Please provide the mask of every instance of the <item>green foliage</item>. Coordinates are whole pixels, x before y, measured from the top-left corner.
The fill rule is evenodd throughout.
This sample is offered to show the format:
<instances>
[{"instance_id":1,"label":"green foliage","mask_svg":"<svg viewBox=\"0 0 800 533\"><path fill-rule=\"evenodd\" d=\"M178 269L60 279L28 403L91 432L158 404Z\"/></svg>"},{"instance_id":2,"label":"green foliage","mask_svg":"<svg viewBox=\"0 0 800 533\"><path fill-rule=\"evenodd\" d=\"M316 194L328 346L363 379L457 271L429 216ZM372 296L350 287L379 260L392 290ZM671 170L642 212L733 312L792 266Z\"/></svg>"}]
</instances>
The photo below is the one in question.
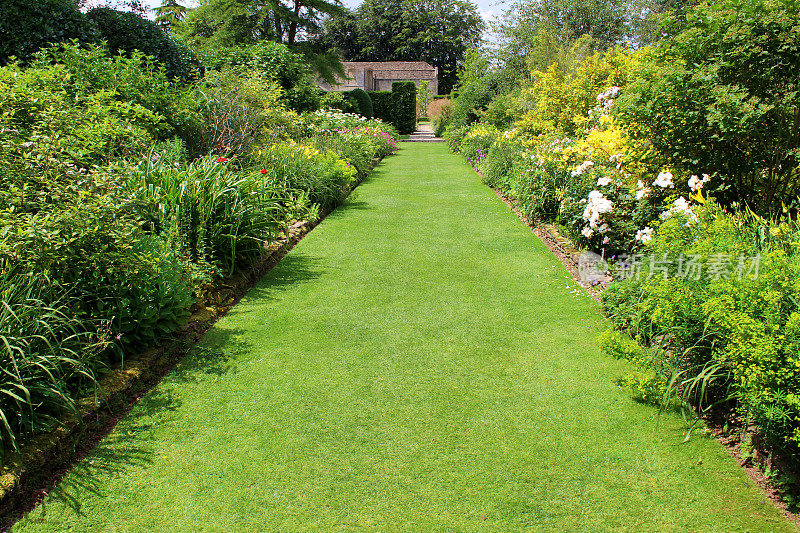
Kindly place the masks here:
<instances>
[{"instance_id":1,"label":"green foliage","mask_svg":"<svg viewBox=\"0 0 800 533\"><path fill-rule=\"evenodd\" d=\"M361 115L367 118L372 118L374 114L372 101L368 93L362 89L357 88L346 92L346 96L354 98L357 103L357 112Z\"/></svg>"},{"instance_id":2,"label":"green foliage","mask_svg":"<svg viewBox=\"0 0 800 533\"><path fill-rule=\"evenodd\" d=\"M129 182L129 190L140 203L139 210L144 221L144 227L149 233L163 237L195 264L206 265L214 271L220 271L230 276L238 265L246 264L260 258L264 251L264 245L276 236L282 217L279 192L258 180L242 177L230 169L226 158L211 156L194 161L184 168L156 158L149 158L135 170Z\"/></svg>"},{"instance_id":3,"label":"green foliage","mask_svg":"<svg viewBox=\"0 0 800 533\"><path fill-rule=\"evenodd\" d=\"M350 61L425 61L439 69L439 92L448 94L456 84L458 63L463 60L466 50L480 43L484 24L474 4L465 0L366 0L352 13L333 17L326 22L324 42Z\"/></svg>"},{"instance_id":4,"label":"green foliage","mask_svg":"<svg viewBox=\"0 0 800 533\"><path fill-rule=\"evenodd\" d=\"M408 81L404 82L392 82L392 91L395 95L395 104L393 124L401 135L412 133L416 128L416 86L414 82Z\"/></svg>"},{"instance_id":5,"label":"green foliage","mask_svg":"<svg viewBox=\"0 0 800 533\"><path fill-rule=\"evenodd\" d=\"M97 41L99 37L96 26L80 11L75 0L44 0L40 1L18 0L4 0L0 5L0 66L7 64L12 56L26 63L41 48L75 39L83 43Z\"/></svg>"},{"instance_id":6,"label":"green foliage","mask_svg":"<svg viewBox=\"0 0 800 533\"><path fill-rule=\"evenodd\" d=\"M76 405L70 389L87 388L95 383L96 355L105 346L102 337L86 332L84 324L70 313L65 297L59 298L53 296L49 281L43 274L30 274L7 269L7 262L0 270L0 377L0 453L4 454L12 449L17 449L19 440L36 432L53 427L61 414L67 411L77 412Z\"/></svg>"},{"instance_id":7,"label":"green foliage","mask_svg":"<svg viewBox=\"0 0 800 533\"><path fill-rule=\"evenodd\" d=\"M254 165L266 171L265 176L273 186L289 191L296 191L304 193L310 202L318 205L323 209L333 208L346 197L355 181L357 170L330 150L321 151L311 147L298 145L292 142L275 144L261 151L254 156Z\"/></svg>"},{"instance_id":8,"label":"green foliage","mask_svg":"<svg viewBox=\"0 0 800 533\"><path fill-rule=\"evenodd\" d=\"M202 0L197 8L190 11L179 27L181 38L190 43L193 47L210 49L242 45L248 45L264 40L294 45L302 35L315 35L321 31L320 18L324 15L334 15L342 13L340 3L323 0L302 1L298 0L276 1L267 3L251 0Z\"/></svg>"},{"instance_id":9,"label":"green foliage","mask_svg":"<svg viewBox=\"0 0 800 533\"><path fill-rule=\"evenodd\" d=\"M666 27L668 35L651 54L620 104L618 115L632 134L651 143L661 158L671 165L684 167L692 173L708 173L715 179L712 194L726 205L736 202L749 205L760 212L779 213L783 203L793 203L800 190L800 90L796 74L800 68L800 15L796 2L764 0L754 1L725 0L687 10L684 18L672 20Z\"/></svg>"},{"instance_id":10,"label":"green foliage","mask_svg":"<svg viewBox=\"0 0 800 533\"><path fill-rule=\"evenodd\" d=\"M478 120L480 113L489 103L496 94L494 83L489 67L489 61L477 50L467 50L465 60L458 74L459 85L457 93L451 102L450 120L443 124L444 128L460 128Z\"/></svg>"},{"instance_id":11,"label":"green foliage","mask_svg":"<svg viewBox=\"0 0 800 533\"><path fill-rule=\"evenodd\" d=\"M257 72L273 79L282 86L284 93L280 100L288 107L298 112L313 111L320 107L320 92L312 76L308 65L301 55L291 51L286 45L267 41L262 41L249 46L231 47L218 47L206 49L202 52L203 63L210 69L221 70L232 67L236 73Z\"/></svg>"},{"instance_id":12,"label":"green foliage","mask_svg":"<svg viewBox=\"0 0 800 533\"><path fill-rule=\"evenodd\" d=\"M394 111L396 107L396 94L390 91L369 91L368 94L371 100L373 108L373 116L376 118L388 123L394 124Z\"/></svg>"},{"instance_id":13,"label":"green foliage","mask_svg":"<svg viewBox=\"0 0 800 533\"><path fill-rule=\"evenodd\" d=\"M122 55L110 56L105 49L94 45L83 47L69 44L48 49L37 56L31 65L39 69L49 69L53 63L66 70L55 86L63 87L65 91L84 97L103 91L108 92L114 99L127 104L136 104L152 112L156 123L150 130L160 139L167 139L176 134L182 138L191 153L197 153L201 139L201 129L199 111L200 94L195 87L182 85L168 79L163 69L152 59L135 52L128 57Z\"/></svg>"},{"instance_id":14,"label":"green foliage","mask_svg":"<svg viewBox=\"0 0 800 533\"><path fill-rule=\"evenodd\" d=\"M755 423L768 442L797 457L800 453L800 407L794 394L800 384L800 353L797 347L797 302L800 297L800 258L796 244L800 238L800 231L795 223L770 223L752 215L724 213L715 203L707 203L699 212L699 225L689 228L678 218L666 219L650 246L654 254L696 259L706 273L720 257L732 262L731 274L714 278L707 276L678 276L674 265L667 276L647 276L616 283L604 293L604 305L616 327L628 330L644 346L665 345L652 365L660 378L670 382L667 389L702 411L721 403L731 405Z\"/></svg>"},{"instance_id":15,"label":"green foliage","mask_svg":"<svg viewBox=\"0 0 800 533\"><path fill-rule=\"evenodd\" d=\"M173 33L173 28L181 22L186 17L187 8L177 0L162 0L161 5L153 9L156 15L155 21L163 30L169 34Z\"/></svg>"},{"instance_id":16,"label":"green foliage","mask_svg":"<svg viewBox=\"0 0 800 533\"><path fill-rule=\"evenodd\" d=\"M185 80L198 77L202 68L192 52L185 46L175 41L156 23L131 12L118 11L110 8L94 8L87 13L87 17L98 29L101 37L107 44L112 53L121 52L129 55L136 50L148 56L154 57L159 67L163 67L170 78L177 78Z\"/></svg>"}]
</instances>

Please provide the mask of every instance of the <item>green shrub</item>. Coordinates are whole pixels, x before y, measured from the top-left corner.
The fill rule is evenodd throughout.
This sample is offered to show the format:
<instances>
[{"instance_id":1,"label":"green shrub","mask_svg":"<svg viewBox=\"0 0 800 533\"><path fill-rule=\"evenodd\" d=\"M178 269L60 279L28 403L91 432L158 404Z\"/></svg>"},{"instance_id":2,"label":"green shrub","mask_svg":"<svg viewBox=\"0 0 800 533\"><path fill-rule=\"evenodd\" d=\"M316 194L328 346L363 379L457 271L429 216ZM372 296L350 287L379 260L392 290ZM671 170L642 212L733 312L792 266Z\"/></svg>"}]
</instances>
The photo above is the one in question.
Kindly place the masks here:
<instances>
[{"instance_id":1,"label":"green shrub","mask_svg":"<svg viewBox=\"0 0 800 533\"><path fill-rule=\"evenodd\" d=\"M81 167L87 169L94 165L102 165L119 158L137 158L165 125L162 117L135 103L119 100L114 92L100 88L90 91L76 91L74 80L64 65L22 69L15 66L0 67L0 107L4 111L0 118L0 128L13 132L4 136L7 158L13 161L12 165L25 175L25 179L38 180L44 176L59 180L65 172L77 172ZM68 164L76 167L70 170Z\"/></svg>"},{"instance_id":2,"label":"green shrub","mask_svg":"<svg viewBox=\"0 0 800 533\"><path fill-rule=\"evenodd\" d=\"M655 152L673 167L684 167L693 174L709 173L713 179L709 191L726 206L734 202L751 205L761 212L779 213L783 203L794 204L800 190L800 130L797 126L797 111L800 106L800 84L796 74L800 68L800 14L796 3L777 0L726 0L700 5L671 20L665 27L667 35L649 56L618 106L618 115L634 135L651 143Z\"/></svg>"},{"instance_id":3,"label":"green shrub","mask_svg":"<svg viewBox=\"0 0 800 533\"><path fill-rule=\"evenodd\" d=\"M357 103L357 112L361 115L367 118L373 118L374 114L372 101L368 93L362 89L354 89L345 93L346 95L355 99Z\"/></svg>"},{"instance_id":4,"label":"green shrub","mask_svg":"<svg viewBox=\"0 0 800 533\"><path fill-rule=\"evenodd\" d=\"M105 40L112 54L119 52L129 55L136 50L145 55L154 57L159 67L163 67L170 78L190 79L201 76L201 68L199 62L188 48L172 39L157 23L143 18L136 13L120 11L105 7L90 10L86 16L98 29L102 39Z\"/></svg>"},{"instance_id":5,"label":"green shrub","mask_svg":"<svg viewBox=\"0 0 800 533\"><path fill-rule=\"evenodd\" d=\"M395 107L393 115L394 118L393 123L401 135L413 133L416 128L416 84L410 82L392 82L392 91L395 95Z\"/></svg>"},{"instance_id":6,"label":"green shrub","mask_svg":"<svg viewBox=\"0 0 800 533\"><path fill-rule=\"evenodd\" d=\"M12 55L24 63L30 60L34 54L43 48L75 39L82 43L95 42L99 39L97 28L79 9L76 0L43 0L39 1L21 0L4 0L0 5L0 66L7 64Z\"/></svg>"},{"instance_id":7,"label":"green shrub","mask_svg":"<svg viewBox=\"0 0 800 533\"><path fill-rule=\"evenodd\" d=\"M648 249L656 257L672 257L666 278L660 274L649 277L646 265L640 276L613 284L604 294L604 306L616 328L625 329L646 346L663 345L651 367L669 384L668 391L702 410L716 404L731 407L754 422L768 442L800 459L800 411L795 392L800 386L797 302L800 298L800 257L796 244L800 239L800 228L794 223L771 223L746 214L726 213L710 201L698 213L698 222L687 227L685 219L672 217L664 221ZM693 260L701 268L699 276L678 274L680 257ZM727 263L727 272L718 276L710 275L721 260Z\"/></svg>"},{"instance_id":8,"label":"green shrub","mask_svg":"<svg viewBox=\"0 0 800 533\"><path fill-rule=\"evenodd\" d=\"M396 107L396 94L390 91L369 91L368 94L371 100L373 108L373 114L374 118L379 119L390 124L395 124L395 120L394 111Z\"/></svg>"},{"instance_id":9,"label":"green shrub","mask_svg":"<svg viewBox=\"0 0 800 533\"><path fill-rule=\"evenodd\" d=\"M202 139L199 109L201 94L195 86L179 84L168 79L163 69L151 58L144 57L138 52L133 52L130 57L119 55L111 57L105 48L94 45L83 47L69 44L51 48L39 55L32 63L32 67L46 70L58 64L67 70L59 84L68 92L84 97L100 91L110 91L118 101L138 104L162 118L155 133L161 139L167 139L177 134L183 139L190 153L197 154Z\"/></svg>"},{"instance_id":10,"label":"green shrub","mask_svg":"<svg viewBox=\"0 0 800 533\"><path fill-rule=\"evenodd\" d=\"M275 144L254 155L254 165L265 171L265 177L272 186L287 191L298 191L306 194L309 201L325 209L335 206L347 196L356 178L356 170L332 151L328 150L321 151L311 147L298 145L291 142Z\"/></svg>"},{"instance_id":11,"label":"green shrub","mask_svg":"<svg viewBox=\"0 0 800 533\"><path fill-rule=\"evenodd\" d=\"M293 52L284 44L263 40L251 46L207 48L201 52L202 61L207 68L221 71L230 66L239 72L259 72L278 81L284 92L281 101L290 109L299 112L315 111L320 108L321 96L308 64L301 55Z\"/></svg>"}]
</instances>

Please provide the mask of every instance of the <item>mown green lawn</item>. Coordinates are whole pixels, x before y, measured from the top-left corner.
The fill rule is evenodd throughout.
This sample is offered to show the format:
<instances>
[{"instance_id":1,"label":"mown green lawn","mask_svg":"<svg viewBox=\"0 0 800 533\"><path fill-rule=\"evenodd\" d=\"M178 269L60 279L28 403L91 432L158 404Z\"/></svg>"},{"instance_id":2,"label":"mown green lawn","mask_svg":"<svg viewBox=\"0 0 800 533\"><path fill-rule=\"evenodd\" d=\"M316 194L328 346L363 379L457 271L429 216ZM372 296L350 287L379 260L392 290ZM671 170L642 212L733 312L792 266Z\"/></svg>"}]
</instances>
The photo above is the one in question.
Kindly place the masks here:
<instances>
[{"instance_id":1,"label":"mown green lawn","mask_svg":"<svg viewBox=\"0 0 800 533\"><path fill-rule=\"evenodd\" d=\"M633 402L612 383L625 366L600 354L594 339L604 325L596 304L579 291L558 260L444 144L408 143L373 174L349 201L307 236L203 341L208 348L189 357L133 410L87 461L82 462L14 531L418 531L794 531L714 439L698 438L682 445L683 423L668 416L657 427L654 409Z\"/></svg>"}]
</instances>

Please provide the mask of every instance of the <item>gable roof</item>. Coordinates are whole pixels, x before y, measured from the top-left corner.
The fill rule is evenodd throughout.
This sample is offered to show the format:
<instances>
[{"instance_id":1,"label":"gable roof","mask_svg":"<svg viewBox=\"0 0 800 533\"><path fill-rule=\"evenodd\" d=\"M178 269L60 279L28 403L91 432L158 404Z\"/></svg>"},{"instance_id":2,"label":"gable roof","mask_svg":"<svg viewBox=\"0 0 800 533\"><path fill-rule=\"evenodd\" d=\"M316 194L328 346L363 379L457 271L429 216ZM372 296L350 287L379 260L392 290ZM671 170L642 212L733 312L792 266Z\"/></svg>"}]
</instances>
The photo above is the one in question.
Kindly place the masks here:
<instances>
[{"instance_id":1,"label":"gable roof","mask_svg":"<svg viewBox=\"0 0 800 533\"><path fill-rule=\"evenodd\" d=\"M387 62L341 62L345 69L371 69L374 71L386 72L409 71L429 72L432 74L438 70L425 61L389 61Z\"/></svg>"}]
</instances>

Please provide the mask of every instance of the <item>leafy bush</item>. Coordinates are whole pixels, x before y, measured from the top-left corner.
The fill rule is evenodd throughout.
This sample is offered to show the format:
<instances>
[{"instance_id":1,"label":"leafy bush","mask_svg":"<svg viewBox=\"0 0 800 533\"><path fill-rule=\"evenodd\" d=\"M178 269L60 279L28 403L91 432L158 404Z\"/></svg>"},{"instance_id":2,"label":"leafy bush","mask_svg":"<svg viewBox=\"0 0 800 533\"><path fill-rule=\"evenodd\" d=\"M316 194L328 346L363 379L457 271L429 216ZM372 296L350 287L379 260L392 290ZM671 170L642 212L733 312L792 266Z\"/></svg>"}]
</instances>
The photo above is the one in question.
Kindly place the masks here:
<instances>
[{"instance_id":1,"label":"leafy bush","mask_svg":"<svg viewBox=\"0 0 800 533\"><path fill-rule=\"evenodd\" d=\"M397 142L391 134L379 128L366 126L350 129L346 128L333 131L322 132L311 139L313 146L319 150L327 149L334 152L356 169L358 177L363 178L370 172L378 160L397 151Z\"/></svg>"},{"instance_id":2,"label":"leafy bush","mask_svg":"<svg viewBox=\"0 0 800 533\"><path fill-rule=\"evenodd\" d=\"M67 170L65 165L88 168L96 164L101 165L116 159L136 157L146 150L146 146L159 132L164 124L162 117L135 103L117 100L116 94L108 90L98 88L94 91L76 91L69 69L62 65L36 67L23 70L16 66L0 67L0 106L4 111L0 118L0 128L10 133L5 145L8 156L19 164L20 171L31 179L39 179L34 175L53 176Z\"/></svg>"},{"instance_id":3,"label":"leafy bush","mask_svg":"<svg viewBox=\"0 0 800 533\"><path fill-rule=\"evenodd\" d=\"M32 66L39 69L62 68L67 69L59 83L67 92L86 97L100 91L109 91L113 98L122 102L138 104L161 118L155 132L160 139L167 139L177 134L183 139L190 153L195 154L200 150L202 125L198 111L201 94L194 86L185 86L169 80L164 72L152 58L145 57L134 51L130 57L119 55L111 57L105 48L93 45L83 47L71 44L48 48L33 61Z\"/></svg>"},{"instance_id":4,"label":"leafy bush","mask_svg":"<svg viewBox=\"0 0 800 533\"><path fill-rule=\"evenodd\" d=\"M24 63L31 59L34 54L43 48L75 39L83 43L96 42L99 37L96 26L80 11L75 0L43 0L39 1L19 0L4 0L0 5L0 66L7 64L12 56Z\"/></svg>"},{"instance_id":5,"label":"leafy bush","mask_svg":"<svg viewBox=\"0 0 800 533\"><path fill-rule=\"evenodd\" d=\"M288 108L298 112L314 111L320 108L320 92L312 75L310 68L301 55L293 52L284 44L263 40L251 46L207 48L202 51L202 59L207 68L221 70L231 67L238 72L259 72L277 81L284 91L281 100Z\"/></svg>"},{"instance_id":6,"label":"leafy bush","mask_svg":"<svg viewBox=\"0 0 800 533\"><path fill-rule=\"evenodd\" d=\"M604 306L616 328L628 330L635 339L646 346L662 346L650 368L655 370L663 393L670 393L703 411L715 405L727 404L757 425L766 441L800 459L800 403L795 395L800 383L800 358L797 302L800 297L800 257L796 244L800 237L797 224L772 223L744 213L725 213L712 201L697 210L698 224L687 226L683 217L666 219L647 249L656 258L672 258L652 274L648 264L642 264L641 274L614 284L604 293Z\"/></svg>"},{"instance_id":7,"label":"leafy bush","mask_svg":"<svg viewBox=\"0 0 800 533\"><path fill-rule=\"evenodd\" d=\"M333 207L342 201L348 194L356 178L356 170L332 151L328 150L321 151L311 147L299 145L292 142L281 142L273 145L254 154L254 165L263 169L266 177L273 186L288 191L299 191L305 193L309 201L325 209Z\"/></svg>"},{"instance_id":8,"label":"leafy bush","mask_svg":"<svg viewBox=\"0 0 800 533\"><path fill-rule=\"evenodd\" d=\"M372 118L374 114L372 101L368 93L362 89L354 89L350 91L347 91L346 95L355 99L357 103L357 112L361 115L367 118Z\"/></svg>"},{"instance_id":9,"label":"leafy bush","mask_svg":"<svg viewBox=\"0 0 800 533\"><path fill-rule=\"evenodd\" d=\"M400 134L409 134L415 131L416 127L416 85L412 82L392 82L392 91L395 95L395 104L393 125L395 126Z\"/></svg>"},{"instance_id":10,"label":"leafy bush","mask_svg":"<svg viewBox=\"0 0 800 533\"><path fill-rule=\"evenodd\" d=\"M672 20L666 27L668 35L649 55L620 105L618 114L632 134L648 141L666 164L687 169L690 174L709 173L714 180L710 190L725 206L735 202L749 205L761 212L779 213L783 203L794 204L800 189L800 130L797 117L800 106L800 88L796 74L800 68L800 18L796 3L777 0L726 0L698 6L687 11L684 17Z\"/></svg>"},{"instance_id":11,"label":"leafy bush","mask_svg":"<svg viewBox=\"0 0 800 533\"><path fill-rule=\"evenodd\" d=\"M201 68L199 62L188 48L172 39L157 23L143 18L136 13L120 11L105 7L90 10L86 16L98 29L102 39L106 41L111 53L122 52L129 55L136 50L145 55L154 57L158 65L164 68L168 77L187 80L201 75Z\"/></svg>"}]
</instances>

